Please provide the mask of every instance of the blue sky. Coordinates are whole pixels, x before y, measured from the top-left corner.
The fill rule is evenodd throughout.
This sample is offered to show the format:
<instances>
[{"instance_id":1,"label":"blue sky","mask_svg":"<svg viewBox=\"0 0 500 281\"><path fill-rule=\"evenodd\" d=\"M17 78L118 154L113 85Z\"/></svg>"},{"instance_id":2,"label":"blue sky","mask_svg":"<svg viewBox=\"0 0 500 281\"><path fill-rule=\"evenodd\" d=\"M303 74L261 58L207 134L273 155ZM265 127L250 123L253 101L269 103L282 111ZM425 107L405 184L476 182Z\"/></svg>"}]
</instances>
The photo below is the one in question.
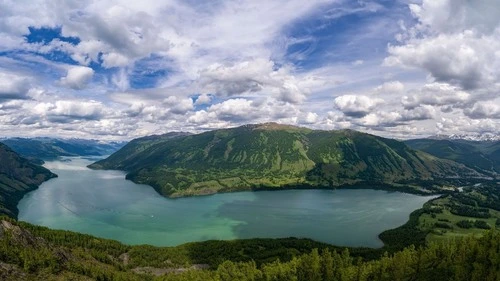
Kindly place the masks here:
<instances>
[{"instance_id":1,"label":"blue sky","mask_svg":"<svg viewBox=\"0 0 500 281\"><path fill-rule=\"evenodd\" d=\"M500 8L494 0L487 0L481 5L472 5L467 1L438 0L374 1L318 0L305 2L296 0L252 1L145 1L136 4L123 1L66 1L60 3L38 0L33 2L3 1L0 6L3 13L0 18L0 129L5 136L48 136L121 139L180 130L193 132L270 121L324 129L355 129L379 135L401 138L421 137L436 134L469 134L496 133L500 130L499 69L500 24L496 16Z\"/></svg>"}]
</instances>

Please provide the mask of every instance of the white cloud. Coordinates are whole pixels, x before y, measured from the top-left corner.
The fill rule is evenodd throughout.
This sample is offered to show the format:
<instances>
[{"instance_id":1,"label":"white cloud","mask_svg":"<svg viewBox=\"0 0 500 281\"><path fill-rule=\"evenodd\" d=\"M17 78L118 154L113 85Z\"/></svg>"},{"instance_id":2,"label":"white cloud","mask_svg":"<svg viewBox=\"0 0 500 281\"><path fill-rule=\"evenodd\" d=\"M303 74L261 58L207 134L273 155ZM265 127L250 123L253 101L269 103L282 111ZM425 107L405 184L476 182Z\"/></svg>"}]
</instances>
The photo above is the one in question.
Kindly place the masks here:
<instances>
[{"instance_id":1,"label":"white cloud","mask_svg":"<svg viewBox=\"0 0 500 281\"><path fill-rule=\"evenodd\" d=\"M488 119L471 119L464 116L449 118L442 118L436 123L436 127L439 133L448 134L457 134L480 133L490 133L497 134L500 130L500 123L498 120Z\"/></svg>"},{"instance_id":2,"label":"white cloud","mask_svg":"<svg viewBox=\"0 0 500 281\"><path fill-rule=\"evenodd\" d=\"M457 107L463 107L470 98L470 94L454 86L448 84L442 83L430 83L432 84L427 84L421 89L416 91L412 91L411 95L407 95L402 97L402 103L405 108L410 109L415 108L421 105L444 106L449 105Z\"/></svg>"},{"instance_id":3,"label":"white cloud","mask_svg":"<svg viewBox=\"0 0 500 281\"><path fill-rule=\"evenodd\" d=\"M282 101L295 104L300 103L305 100L307 94L310 93L310 87L313 87L323 82L312 77L303 77L303 79L298 79L292 72L290 68L284 67L277 69L272 61L265 59L255 59L230 65L214 64L201 71L198 80L198 87L201 92L215 94L223 97L263 94L267 93L272 95Z\"/></svg>"},{"instance_id":4,"label":"white cloud","mask_svg":"<svg viewBox=\"0 0 500 281\"><path fill-rule=\"evenodd\" d=\"M130 87L130 83L127 71L125 68L121 68L117 73L113 74L112 78L111 79L112 84L119 90L122 91L128 90Z\"/></svg>"},{"instance_id":5,"label":"white cloud","mask_svg":"<svg viewBox=\"0 0 500 281\"><path fill-rule=\"evenodd\" d=\"M362 117L366 115L372 111L375 107L385 102L379 98L372 98L367 96L361 95L341 95L343 96L336 97L334 101L335 106L347 116L356 117Z\"/></svg>"},{"instance_id":6,"label":"white cloud","mask_svg":"<svg viewBox=\"0 0 500 281\"><path fill-rule=\"evenodd\" d=\"M364 61L362 60L357 60L355 61L354 62L353 60L352 65L357 66L363 65Z\"/></svg>"},{"instance_id":7,"label":"white cloud","mask_svg":"<svg viewBox=\"0 0 500 281\"><path fill-rule=\"evenodd\" d=\"M175 114L184 114L191 110L195 109L194 108L193 102L191 98L180 98L173 96L171 96L166 99L165 99L163 103L165 104L169 111Z\"/></svg>"},{"instance_id":8,"label":"white cloud","mask_svg":"<svg viewBox=\"0 0 500 281\"><path fill-rule=\"evenodd\" d=\"M500 29L498 34L491 36L484 36L474 31L468 30L460 33L448 35L442 34L431 38L411 40L408 44L399 46L390 46L388 50L391 56L385 60L387 65L398 65L422 68L429 72L436 81L449 83L461 86L465 89L475 89L487 86L500 77L500 71L494 67L500 65L500 55L498 51L500 48Z\"/></svg>"},{"instance_id":9,"label":"white cloud","mask_svg":"<svg viewBox=\"0 0 500 281\"><path fill-rule=\"evenodd\" d=\"M72 118L92 119L94 120L98 119L103 116L105 111L105 107L100 102L94 101L56 101L50 108L46 114L50 116L62 116Z\"/></svg>"},{"instance_id":10,"label":"white cloud","mask_svg":"<svg viewBox=\"0 0 500 281\"><path fill-rule=\"evenodd\" d=\"M448 83L459 86L467 90L489 88L500 79L500 30L500 21L498 17L500 6L495 0L487 0L478 2L447 0L425 0L420 4L411 4L410 7L419 23L406 32L406 38L401 45L389 46L388 51L390 55L385 61L385 65L395 65L420 68L427 71L435 81Z\"/></svg>"},{"instance_id":11,"label":"white cloud","mask_svg":"<svg viewBox=\"0 0 500 281\"><path fill-rule=\"evenodd\" d=\"M475 29L483 33L489 33L495 30L500 24L500 19L498 16L500 13L500 7L496 0L485 0L472 2L463 0L424 0L421 5L415 4L410 4L409 6L412 12L419 20L422 26L419 26L420 29L428 29L436 33L451 33L460 32L465 29Z\"/></svg>"},{"instance_id":12,"label":"white cloud","mask_svg":"<svg viewBox=\"0 0 500 281\"><path fill-rule=\"evenodd\" d=\"M409 123L413 121L417 121L431 119L434 117L434 108L426 106L428 107L419 107L411 110L395 111L388 112L386 111L378 111L367 115L355 122L360 125L368 127L379 127L379 129L384 129L384 127L392 127Z\"/></svg>"},{"instance_id":13,"label":"white cloud","mask_svg":"<svg viewBox=\"0 0 500 281\"><path fill-rule=\"evenodd\" d=\"M196 98L195 105L199 105L210 104L212 100L212 96L211 96L207 94L204 94L200 95Z\"/></svg>"},{"instance_id":14,"label":"white cloud","mask_svg":"<svg viewBox=\"0 0 500 281\"><path fill-rule=\"evenodd\" d=\"M386 94L390 93L401 94L405 89L405 88L404 84L399 81L389 81L391 82L386 82L379 86L375 88L375 93L382 94Z\"/></svg>"},{"instance_id":15,"label":"white cloud","mask_svg":"<svg viewBox=\"0 0 500 281\"><path fill-rule=\"evenodd\" d=\"M246 121L254 119L258 117L258 113L255 109L250 100L239 98L235 99L231 99L221 103L213 105L208 109L208 113L212 113L215 114L216 118L221 120L228 121L234 121L239 122Z\"/></svg>"},{"instance_id":16,"label":"white cloud","mask_svg":"<svg viewBox=\"0 0 500 281\"><path fill-rule=\"evenodd\" d=\"M493 101L483 102L478 102L473 105L472 108L465 108L464 113L469 117L475 119L481 119L485 118L500 119L500 99L497 99Z\"/></svg>"},{"instance_id":17,"label":"white cloud","mask_svg":"<svg viewBox=\"0 0 500 281\"><path fill-rule=\"evenodd\" d=\"M28 78L20 76L15 74L3 72L0 68L0 102L3 100L20 99L24 99L28 98L28 92L31 86L29 85L31 84Z\"/></svg>"},{"instance_id":18,"label":"white cloud","mask_svg":"<svg viewBox=\"0 0 500 281\"><path fill-rule=\"evenodd\" d=\"M312 112L308 112L303 119L303 122L301 123L308 124L313 124L317 122L318 122L319 117L317 113Z\"/></svg>"},{"instance_id":19,"label":"white cloud","mask_svg":"<svg viewBox=\"0 0 500 281\"><path fill-rule=\"evenodd\" d=\"M66 77L61 78L60 83L62 85L76 90L80 90L86 87L92 78L94 74L94 69L84 66L76 66L68 69Z\"/></svg>"},{"instance_id":20,"label":"white cloud","mask_svg":"<svg viewBox=\"0 0 500 281\"><path fill-rule=\"evenodd\" d=\"M102 58L103 62L102 65L106 68L119 67L123 67L127 66L130 62L129 58L125 56L118 53L112 52L111 53L103 54L101 58Z\"/></svg>"},{"instance_id":21,"label":"white cloud","mask_svg":"<svg viewBox=\"0 0 500 281\"><path fill-rule=\"evenodd\" d=\"M95 135L123 138L172 130L198 130L270 121L297 124L326 129L350 128L394 136L454 131L460 125L469 130L498 130L498 93L500 89L500 7L495 0L475 1L449 0L397 1L393 4L410 3L411 15L407 8L385 11L384 4L330 0L301 1L297 0L256 0L199 2L187 1L58 1L35 0L28 2L0 1L0 50L8 54L0 58L0 132L11 132L13 123L28 134ZM365 26L354 24L345 31L338 30L331 42L315 36L332 30L323 29L341 16L374 12L375 17ZM61 27L62 35L78 37L81 42L74 44L57 39L47 43L28 43L25 37L29 27ZM71 58L81 66L70 65L50 58L54 51ZM385 49L386 42L394 42L389 36L398 26L402 29L394 44ZM304 25L311 18L326 25ZM296 27L305 32L305 36L295 34ZM61 86L79 90L69 91Z\"/></svg>"}]
</instances>

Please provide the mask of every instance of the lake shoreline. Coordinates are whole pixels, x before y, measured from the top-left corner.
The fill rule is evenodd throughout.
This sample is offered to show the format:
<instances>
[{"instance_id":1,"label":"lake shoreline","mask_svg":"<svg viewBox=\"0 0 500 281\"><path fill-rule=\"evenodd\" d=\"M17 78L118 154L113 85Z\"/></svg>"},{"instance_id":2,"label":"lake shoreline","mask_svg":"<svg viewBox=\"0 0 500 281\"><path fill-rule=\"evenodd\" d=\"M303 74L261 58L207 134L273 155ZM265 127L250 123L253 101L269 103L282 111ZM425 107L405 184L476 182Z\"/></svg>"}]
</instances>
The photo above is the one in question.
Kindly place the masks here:
<instances>
[{"instance_id":1,"label":"lake shoreline","mask_svg":"<svg viewBox=\"0 0 500 281\"><path fill-rule=\"evenodd\" d=\"M50 167L62 175L58 182L50 181L38 193L45 194L45 198L26 198L32 202L34 210L22 214L32 218L20 217L25 221L54 228L75 231L117 240L130 245L134 245L146 243L159 246L178 245L188 242L219 239L232 241L257 237L264 239L286 239L286 237L303 237L323 243L345 247L353 247L357 246L376 248L385 247L380 234L397 226L404 225L408 220L406 212L411 213L412 207L407 206L404 212L396 211L398 219L394 222L386 221L381 226L377 220L394 216L383 208L402 208L401 204L395 207L391 200L410 200L415 207L420 208L428 199L398 190L383 188L377 185L358 185L334 189L330 188L313 188L302 186L271 191L260 189L216 194L220 196L200 196L171 199L161 196L149 185L138 186L133 182L124 180L125 175L124 171L92 170L82 166L90 160L78 158L46 163ZM171 236L185 228L184 223L187 227L184 240L166 244L158 239L160 233L164 232ZM94 232L89 228L70 226L75 223L72 215L80 218L78 224L89 224L93 227L109 229ZM37 204L48 204L55 202L46 215L36 213ZM354 213L341 221L337 221L342 213L330 208L346 208ZM199 214L194 222L189 222L189 213L194 206ZM355 242L362 237L373 237L369 244ZM116 194L123 194L131 198L122 204ZM107 187L103 189L95 186L106 186L107 182L115 182L119 187ZM158 234L150 233L142 233L154 225ZM66 221L60 226L54 219L61 220L56 216L63 216ZM94 180L90 182L80 179L73 181L75 177L83 176ZM215 218L218 222L215 227L224 227L222 232L210 224ZM108 206L105 198L113 198L118 201ZM211 202L217 204L207 209L202 202ZM51 201L53 196L60 197L67 202ZM320 233L312 236L301 229ZM344 233L346 227L357 235ZM183 213L182 220L176 217L175 213ZM348 237L347 242L341 242L340 236ZM259 229L268 227L273 233ZM264 216L258 219L246 215ZM365 228L371 229L368 233L362 234ZM149 224L143 231L142 227L143 223ZM300 226L305 221L311 226ZM334 193L322 193L322 191L337 191ZM111 219L112 224L108 228L107 221ZM198 237L188 235L197 235L196 231L201 231ZM269 219L277 219L282 225ZM188 227L196 227L195 233ZM173 230L165 227L172 224ZM214 234L205 235L206 230ZM382 190L390 193L376 193ZM168 208L175 208L173 214ZM136 238L125 237L130 232L131 236ZM167 220L158 225L159 220ZM334 237L324 238L334 233ZM226 202L224 198L233 198ZM370 226L373 222L377 221L376 225ZM222 236L216 233L228 233ZM56 187L62 183L64 187ZM39 212L47 212L44 208ZM369 225L365 221L367 215ZM126 189L119 189L124 185Z\"/></svg>"}]
</instances>

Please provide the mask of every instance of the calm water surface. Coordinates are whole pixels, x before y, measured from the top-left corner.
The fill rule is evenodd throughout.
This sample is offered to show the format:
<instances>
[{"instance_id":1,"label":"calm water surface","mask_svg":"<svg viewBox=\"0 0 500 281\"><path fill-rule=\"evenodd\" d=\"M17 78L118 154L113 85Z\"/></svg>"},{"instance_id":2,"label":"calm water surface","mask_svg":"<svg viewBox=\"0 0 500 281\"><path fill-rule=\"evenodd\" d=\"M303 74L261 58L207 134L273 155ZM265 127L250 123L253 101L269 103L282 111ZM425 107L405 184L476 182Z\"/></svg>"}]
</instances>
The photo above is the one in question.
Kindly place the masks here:
<instances>
[{"instance_id":1,"label":"calm water surface","mask_svg":"<svg viewBox=\"0 0 500 281\"><path fill-rule=\"evenodd\" d=\"M431 198L407 194L374 190L303 190L243 192L177 199L168 199L159 195L148 185L138 185L126 180L123 171L94 171L85 167L93 161L79 158L69 158L62 161L47 162L45 166L60 176L45 183L36 190L26 195L18 205L20 220L57 229L71 230L117 240L130 244L150 244L160 246L171 246L187 242L214 239L304 237L337 245L379 247L383 245L377 237L382 231L402 225L407 221L410 213L419 208Z\"/></svg>"}]
</instances>

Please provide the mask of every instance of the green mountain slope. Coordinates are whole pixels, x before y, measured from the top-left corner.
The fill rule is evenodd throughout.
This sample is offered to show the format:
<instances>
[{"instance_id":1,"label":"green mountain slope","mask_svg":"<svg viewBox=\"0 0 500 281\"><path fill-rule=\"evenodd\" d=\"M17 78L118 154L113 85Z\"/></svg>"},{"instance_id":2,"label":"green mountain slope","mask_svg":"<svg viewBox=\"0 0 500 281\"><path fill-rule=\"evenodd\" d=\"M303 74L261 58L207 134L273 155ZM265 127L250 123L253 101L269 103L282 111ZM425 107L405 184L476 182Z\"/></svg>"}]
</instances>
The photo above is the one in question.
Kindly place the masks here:
<instances>
[{"instance_id":1,"label":"green mountain slope","mask_svg":"<svg viewBox=\"0 0 500 281\"><path fill-rule=\"evenodd\" d=\"M135 140L108 158L94 163L89 167L97 169L119 169L129 172L127 178L139 183L145 183L151 185L161 194L172 197L207 194L239 190L280 188L287 187L332 187L365 183L376 184L407 185L424 181L435 181L450 178L480 176L477 172L453 161L443 160L422 152L413 150L401 142L349 130L335 131L318 131L297 127L269 123L257 125L249 125L228 129L217 130L194 135L158 139L154 138ZM420 188L415 186L415 191Z\"/></svg>"},{"instance_id":2,"label":"green mountain slope","mask_svg":"<svg viewBox=\"0 0 500 281\"><path fill-rule=\"evenodd\" d=\"M500 280L500 232L491 230L480 238L470 236L463 239L454 239L445 243L433 243L423 247L412 246L398 251L385 251L385 249L343 249L304 239L257 239L226 241L210 241L186 244L175 247L129 246L113 241L67 231L54 230L8 219L0 218L0 280L10 281L29 280L140 280L185 281L189 280L218 281L252 281L285 280L307 281L318 280L357 280L361 281L376 280L384 281L441 280L467 281L472 280Z\"/></svg>"},{"instance_id":3,"label":"green mountain slope","mask_svg":"<svg viewBox=\"0 0 500 281\"><path fill-rule=\"evenodd\" d=\"M19 201L26 193L35 189L43 182L51 178L56 177L57 176L43 167L32 163L28 160L20 156L5 145L0 143L0 215L3 214L13 217L17 217L17 204Z\"/></svg>"},{"instance_id":4,"label":"green mountain slope","mask_svg":"<svg viewBox=\"0 0 500 281\"><path fill-rule=\"evenodd\" d=\"M38 159L47 160L54 159L61 156L99 156L108 155L115 152L126 144L123 142L102 142L95 140L73 139L36 138L8 138L0 141L2 142L24 157L31 159Z\"/></svg>"},{"instance_id":5,"label":"green mountain slope","mask_svg":"<svg viewBox=\"0 0 500 281\"><path fill-rule=\"evenodd\" d=\"M463 164L469 167L491 174L500 174L500 142L482 141L452 140L444 139L416 139L405 141L405 143L412 148L426 152L440 158L452 160Z\"/></svg>"}]
</instances>

